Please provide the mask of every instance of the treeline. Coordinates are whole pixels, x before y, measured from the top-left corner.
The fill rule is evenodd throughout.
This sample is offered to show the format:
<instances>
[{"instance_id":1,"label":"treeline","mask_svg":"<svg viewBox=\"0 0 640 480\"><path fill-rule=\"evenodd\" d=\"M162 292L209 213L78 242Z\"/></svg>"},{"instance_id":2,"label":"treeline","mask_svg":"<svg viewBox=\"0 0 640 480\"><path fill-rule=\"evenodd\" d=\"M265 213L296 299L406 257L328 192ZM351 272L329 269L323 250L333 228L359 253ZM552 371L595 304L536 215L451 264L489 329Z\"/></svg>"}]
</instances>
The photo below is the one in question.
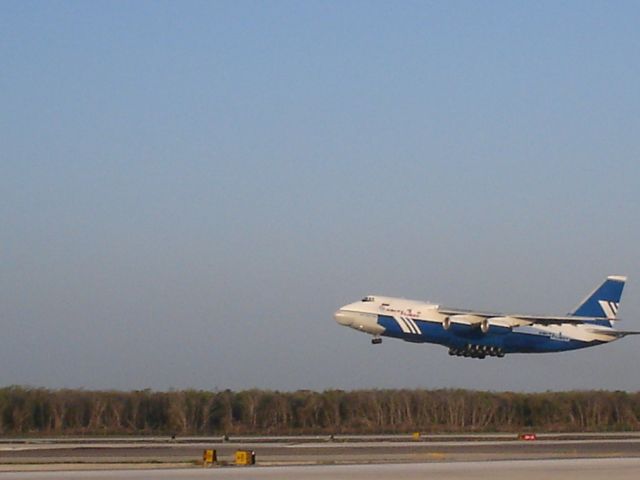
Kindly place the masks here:
<instances>
[{"instance_id":1,"label":"treeline","mask_svg":"<svg viewBox=\"0 0 640 480\"><path fill-rule=\"evenodd\" d=\"M173 434L182 435L390 433L425 432L513 432L528 429L551 432L632 430L640 428L640 393L597 391L530 393L490 392L459 390L369 390L347 391L338 390L285 392L257 390L235 392L228 390L215 392L194 390L160 392L148 390L126 392L116 391L53 390L12 386L0 389L0 435L121 434Z\"/></svg>"}]
</instances>

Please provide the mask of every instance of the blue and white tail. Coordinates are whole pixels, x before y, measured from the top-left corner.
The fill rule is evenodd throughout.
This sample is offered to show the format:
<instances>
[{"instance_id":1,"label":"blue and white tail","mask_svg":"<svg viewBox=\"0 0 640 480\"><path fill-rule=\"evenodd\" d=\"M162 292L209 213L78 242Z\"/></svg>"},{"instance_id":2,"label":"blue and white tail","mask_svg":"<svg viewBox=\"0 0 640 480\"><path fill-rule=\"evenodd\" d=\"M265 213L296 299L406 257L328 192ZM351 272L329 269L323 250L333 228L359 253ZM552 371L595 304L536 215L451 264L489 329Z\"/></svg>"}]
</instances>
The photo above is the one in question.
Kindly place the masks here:
<instances>
[{"instance_id":1,"label":"blue and white tail","mask_svg":"<svg viewBox=\"0 0 640 480\"><path fill-rule=\"evenodd\" d=\"M612 326L611 320L616 320L622 293L626 280L625 276L609 276L606 280L587 297L570 315L575 316L601 318L604 320L596 320L592 323L607 326Z\"/></svg>"}]
</instances>

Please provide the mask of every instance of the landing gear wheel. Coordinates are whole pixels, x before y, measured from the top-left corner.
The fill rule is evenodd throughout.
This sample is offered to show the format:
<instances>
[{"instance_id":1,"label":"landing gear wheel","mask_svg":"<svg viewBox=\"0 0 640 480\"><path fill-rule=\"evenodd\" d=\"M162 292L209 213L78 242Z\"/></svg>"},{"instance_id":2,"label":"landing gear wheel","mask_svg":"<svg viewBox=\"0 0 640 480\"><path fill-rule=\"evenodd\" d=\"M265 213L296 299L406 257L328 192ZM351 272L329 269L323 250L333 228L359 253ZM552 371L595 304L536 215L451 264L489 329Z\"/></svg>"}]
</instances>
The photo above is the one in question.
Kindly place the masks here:
<instances>
[{"instance_id":1,"label":"landing gear wheel","mask_svg":"<svg viewBox=\"0 0 640 480\"><path fill-rule=\"evenodd\" d=\"M377 344L381 344L382 342L382 338L373 338L371 341L371 343L375 345Z\"/></svg>"}]
</instances>

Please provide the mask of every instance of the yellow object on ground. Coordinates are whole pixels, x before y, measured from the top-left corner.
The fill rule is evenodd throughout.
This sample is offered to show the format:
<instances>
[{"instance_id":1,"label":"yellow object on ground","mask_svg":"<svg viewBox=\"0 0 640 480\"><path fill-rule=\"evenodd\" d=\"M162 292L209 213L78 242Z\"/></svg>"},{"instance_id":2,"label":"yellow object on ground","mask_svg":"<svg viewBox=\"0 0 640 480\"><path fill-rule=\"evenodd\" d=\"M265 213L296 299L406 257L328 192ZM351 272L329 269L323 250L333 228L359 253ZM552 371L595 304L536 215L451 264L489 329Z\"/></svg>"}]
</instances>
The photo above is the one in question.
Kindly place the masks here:
<instances>
[{"instance_id":1,"label":"yellow object on ground","mask_svg":"<svg viewBox=\"0 0 640 480\"><path fill-rule=\"evenodd\" d=\"M238 450L235 454L235 461L236 465L251 465L255 464L255 452L250 450Z\"/></svg>"},{"instance_id":2,"label":"yellow object on ground","mask_svg":"<svg viewBox=\"0 0 640 480\"><path fill-rule=\"evenodd\" d=\"M203 452L203 462L205 466L208 464L212 464L217 461L217 454L216 450L210 449L205 449Z\"/></svg>"}]
</instances>

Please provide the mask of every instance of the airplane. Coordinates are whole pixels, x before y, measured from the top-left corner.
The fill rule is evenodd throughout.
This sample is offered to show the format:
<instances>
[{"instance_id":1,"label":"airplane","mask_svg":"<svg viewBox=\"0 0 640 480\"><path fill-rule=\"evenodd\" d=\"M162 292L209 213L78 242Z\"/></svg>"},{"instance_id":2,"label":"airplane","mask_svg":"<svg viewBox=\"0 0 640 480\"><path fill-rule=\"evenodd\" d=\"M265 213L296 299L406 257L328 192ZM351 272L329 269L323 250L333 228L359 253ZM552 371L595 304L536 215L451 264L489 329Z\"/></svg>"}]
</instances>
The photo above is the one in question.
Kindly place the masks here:
<instances>
[{"instance_id":1,"label":"airplane","mask_svg":"<svg viewBox=\"0 0 640 480\"><path fill-rule=\"evenodd\" d=\"M629 335L640 334L640 331L622 331L614 328L626 277L611 275L570 313L564 316L544 316L513 314L491 313L451 308L432 303L385 296L366 296L360 301L343 306L333 314L339 324L372 335L372 344L382 343L382 337L391 337L414 343L433 343L448 347L449 355L470 358L503 357L507 354L518 353L544 353L574 350L607 343Z\"/></svg>"}]
</instances>

